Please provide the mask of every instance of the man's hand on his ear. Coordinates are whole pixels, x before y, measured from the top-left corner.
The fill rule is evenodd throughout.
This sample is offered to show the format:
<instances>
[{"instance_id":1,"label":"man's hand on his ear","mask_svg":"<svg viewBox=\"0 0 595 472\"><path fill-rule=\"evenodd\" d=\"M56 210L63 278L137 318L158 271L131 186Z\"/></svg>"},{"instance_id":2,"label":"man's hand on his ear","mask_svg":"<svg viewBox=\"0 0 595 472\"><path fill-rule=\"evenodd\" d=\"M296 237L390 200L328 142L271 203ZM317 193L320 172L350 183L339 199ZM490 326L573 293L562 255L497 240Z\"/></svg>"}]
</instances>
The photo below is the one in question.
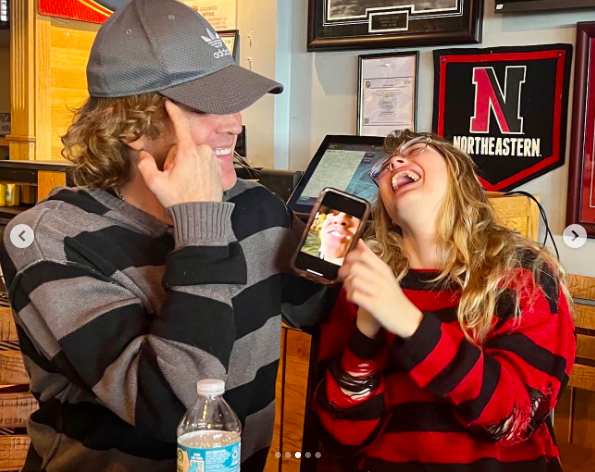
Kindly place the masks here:
<instances>
[{"instance_id":1,"label":"man's hand on his ear","mask_svg":"<svg viewBox=\"0 0 595 472\"><path fill-rule=\"evenodd\" d=\"M167 100L166 109L174 127L177 143L170 148L162 172L158 169L154 157L146 151L141 151L139 157L138 168L147 185L164 207L170 207L177 204L195 202L221 202L223 197L223 190L220 165L211 147L207 145L196 145L192 138L189 120L178 106Z\"/></svg>"}]
</instances>

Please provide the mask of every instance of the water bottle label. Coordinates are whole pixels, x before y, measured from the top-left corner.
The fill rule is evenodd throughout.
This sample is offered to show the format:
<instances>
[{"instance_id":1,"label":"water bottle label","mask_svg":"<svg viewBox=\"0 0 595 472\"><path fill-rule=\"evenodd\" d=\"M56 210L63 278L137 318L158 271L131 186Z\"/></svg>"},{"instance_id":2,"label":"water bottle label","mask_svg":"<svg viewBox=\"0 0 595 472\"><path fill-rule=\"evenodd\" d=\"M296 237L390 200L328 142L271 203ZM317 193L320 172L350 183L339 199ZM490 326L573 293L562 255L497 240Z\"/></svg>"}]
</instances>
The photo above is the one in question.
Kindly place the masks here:
<instances>
[{"instance_id":1,"label":"water bottle label","mask_svg":"<svg viewBox=\"0 0 595 472\"><path fill-rule=\"evenodd\" d=\"M206 449L186 447L182 445L178 445L178 463L177 472L240 472L240 460L241 456L240 441L230 446Z\"/></svg>"}]
</instances>

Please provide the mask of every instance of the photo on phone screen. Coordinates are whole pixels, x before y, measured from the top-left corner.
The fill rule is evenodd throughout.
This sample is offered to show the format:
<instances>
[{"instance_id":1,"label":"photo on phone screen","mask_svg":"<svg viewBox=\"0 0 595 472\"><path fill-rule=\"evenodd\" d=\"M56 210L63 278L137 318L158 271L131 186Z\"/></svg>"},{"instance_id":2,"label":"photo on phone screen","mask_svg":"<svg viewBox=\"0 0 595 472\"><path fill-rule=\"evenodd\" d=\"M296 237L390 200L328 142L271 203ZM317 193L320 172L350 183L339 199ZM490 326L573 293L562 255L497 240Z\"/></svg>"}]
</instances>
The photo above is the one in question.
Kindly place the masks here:
<instances>
[{"instance_id":1,"label":"photo on phone screen","mask_svg":"<svg viewBox=\"0 0 595 472\"><path fill-rule=\"evenodd\" d=\"M358 231L361 224L361 219L342 211L324 206L321 206L314 219L314 221L310 227L305 242L301 249L302 252L329 262L341 267L354 238Z\"/></svg>"},{"instance_id":2,"label":"photo on phone screen","mask_svg":"<svg viewBox=\"0 0 595 472\"><path fill-rule=\"evenodd\" d=\"M319 205L315 206L294 262L295 268L304 275L313 276L333 282L337 277L338 270L342 265L347 254L360 236L366 219L370 210L370 206L368 202L357 197L332 189L325 189L321 194Z\"/></svg>"}]
</instances>

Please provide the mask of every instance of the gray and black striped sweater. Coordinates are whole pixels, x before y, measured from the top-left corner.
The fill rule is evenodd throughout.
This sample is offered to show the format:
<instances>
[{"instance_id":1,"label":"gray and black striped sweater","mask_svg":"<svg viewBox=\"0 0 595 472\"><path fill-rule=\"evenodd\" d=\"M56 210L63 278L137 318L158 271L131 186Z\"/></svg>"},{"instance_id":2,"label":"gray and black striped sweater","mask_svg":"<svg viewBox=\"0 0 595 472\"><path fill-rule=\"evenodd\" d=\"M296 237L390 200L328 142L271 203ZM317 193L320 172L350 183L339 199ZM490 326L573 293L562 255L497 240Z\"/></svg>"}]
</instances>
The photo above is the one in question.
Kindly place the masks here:
<instances>
[{"instance_id":1,"label":"gray and black striped sweater","mask_svg":"<svg viewBox=\"0 0 595 472\"><path fill-rule=\"evenodd\" d=\"M275 195L259 185L240 180L221 203L194 203L175 206L168 210L174 222L173 228L105 191L59 188L34 208L16 217L7 228L1 252L1 262L14 313L25 364L31 379L31 389L41 406L31 417L27 428L32 441L24 472L98 471L175 471L177 423L196 398L196 380L203 378L223 378L226 382L226 398L243 423L242 471L262 471L272 438L275 410L274 395L280 349L280 326L282 318L294 326L314 325L322 308L324 292L309 282L288 274L287 264L302 227ZM34 230L35 242L24 250L10 243L10 230L17 224L27 224Z\"/></svg>"}]
</instances>

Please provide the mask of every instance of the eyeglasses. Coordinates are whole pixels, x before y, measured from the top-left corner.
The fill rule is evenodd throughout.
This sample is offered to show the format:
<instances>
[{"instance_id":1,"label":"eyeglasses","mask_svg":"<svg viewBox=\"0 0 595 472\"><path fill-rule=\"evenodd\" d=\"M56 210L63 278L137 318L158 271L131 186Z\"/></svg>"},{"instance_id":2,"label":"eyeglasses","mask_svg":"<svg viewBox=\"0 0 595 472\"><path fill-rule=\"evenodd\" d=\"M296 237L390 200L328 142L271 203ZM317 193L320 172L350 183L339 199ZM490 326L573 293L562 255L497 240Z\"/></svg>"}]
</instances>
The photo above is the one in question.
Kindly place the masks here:
<instances>
[{"instance_id":1,"label":"eyeglasses","mask_svg":"<svg viewBox=\"0 0 595 472\"><path fill-rule=\"evenodd\" d=\"M377 186L382 177L387 171L392 170L393 160L395 156L399 155L407 159L418 156L424 152L432 141L431 137L423 136L419 136L402 144L399 149L394 152L390 155L374 164L369 174L369 176Z\"/></svg>"}]
</instances>

